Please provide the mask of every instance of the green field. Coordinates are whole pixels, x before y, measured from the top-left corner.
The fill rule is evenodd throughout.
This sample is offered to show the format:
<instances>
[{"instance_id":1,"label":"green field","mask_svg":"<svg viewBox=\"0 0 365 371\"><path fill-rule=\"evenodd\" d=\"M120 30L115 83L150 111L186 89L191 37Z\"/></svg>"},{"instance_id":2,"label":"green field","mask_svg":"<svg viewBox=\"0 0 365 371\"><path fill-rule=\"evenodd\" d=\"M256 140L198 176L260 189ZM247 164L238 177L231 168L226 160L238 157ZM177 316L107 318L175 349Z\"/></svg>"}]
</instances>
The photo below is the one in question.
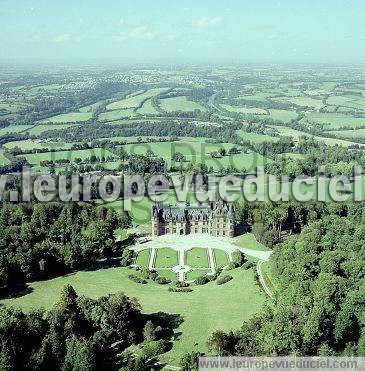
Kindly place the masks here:
<instances>
[{"instance_id":1,"label":"green field","mask_svg":"<svg viewBox=\"0 0 365 371\"><path fill-rule=\"evenodd\" d=\"M31 135L37 135L41 134L46 131L52 130L56 130L68 128L75 125L71 124L44 124L46 125L40 124L42 125L37 125L25 131Z\"/></svg>"},{"instance_id":2,"label":"green field","mask_svg":"<svg viewBox=\"0 0 365 371\"><path fill-rule=\"evenodd\" d=\"M160 106L163 111L170 112L180 111L187 112L191 112L197 110L205 111L205 108L199 104L195 102L188 100L187 100L186 96L180 96L178 97L168 98L160 100Z\"/></svg>"},{"instance_id":3,"label":"green field","mask_svg":"<svg viewBox=\"0 0 365 371\"><path fill-rule=\"evenodd\" d=\"M356 110L365 111L365 98L364 96L352 95L343 95L341 96L330 96L327 100L327 104L332 105L347 107L353 109L351 110Z\"/></svg>"},{"instance_id":4,"label":"green field","mask_svg":"<svg viewBox=\"0 0 365 371\"><path fill-rule=\"evenodd\" d=\"M186 265L190 266L192 268L209 268L210 264L209 265L208 254L208 250L204 248L193 248L187 251L186 252Z\"/></svg>"},{"instance_id":5,"label":"green field","mask_svg":"<svg viewBox=\"0 0 365 371\"><path fill-rule=\"evenodd\" d=\"M177 281L177 274L171 271L172 270L161 269L159 270L157 270L158 275L167 279L171 280L173 282Z\"/></svg>"},{"instance_id":6,"label":"green field","mask_svg":"<svg viewBox=\"0 0 365 371\"><path fill-rule=\"evenodd\" d=\"M246 140L250 141L254 143L272 142L276 142L280 139L277 137L273 137L268 135L260 134L252 132L247 132L243 130L240 130L236 131L237 134L238 135L245 140Z\"/></svg>"},{"instance_id":7,"label":"green field","mask_svg":"<svg viewBox=\"0 0 365 371\"><path fill-rule=\"evenodd\" d=\"M154 88L156 89L151 89L146 91L146 92L140 94L129 96L129 98L128 98L114 102L106 106L107 111L116 110L120 110L133 108L137 108L145 99L150 98L164 92L168 90L167 88Z\"/></svg>"},{"instance_id":8,"label":"green field","mask_svg":"<svg viewBox=\"0 0 365 371\"><path fill-rule=\"evenodd\" d=\"M299 115L295 112L293 111L274 109L269 109L270 117L271 119L285 122L289 122L292 120L297 118L298 116Z\"/></svg>"},{"instance_id":9,"label":"green field","mask_svg":"<svg viewBox=\"0 0 365 371\"><path fill-rule=\"evenodd\" d=\"M241 235L236 238L236 240L235 244L241 247L248 249L263 251L269 251L269 249L265 246L257 241L255 237L252 233L246 233L242 235Z\"/></svg>"},{"instance_id":10,"label":"green field","mask_svg":"<svg viewBox=\"0 0 365 371\"><path fill-rule=\"evenodd\" d=\"M102 122L114 121L119 120L123 118L127 118L132 117L136 115L133 108L129 108L131 109L121 109L110 111L104 112L99 115L98 119Z\"/></svg>"},{"instance_id":11,"label":"green field","mask_svg":"<svg viewBox=\"0 0 365 371\"><path fill-rule=\"evenodd\" d=\"M350 140L354 138L365 138L365 129L358 129L354 130L340 130L332 131L328 132L332 135L335 135L336 137L348 139Z\"/></svg>"},{"instance_id":12,"label":"green field","mask_svg":"<svg viewBox=\"0 0 365 371\"><path fill-rule=\"evenodd\" d=\"M196 164L204 164L208 166L208 168L212 167L214 171L219 171L230 166L240 170L244 168L248 170L252 170L258 166L262 166L265 162L269 160L254 152L250 151L246 153L242 152L231 156L227 155L222 157L214 158L211 157L212 152L216 152L223 148L227 151L235 145L228 143L216 144L207 142L203 139L185 139L185 140L174 142L160 142L152 143L130 144L123 146L127 152L135 154L146 154L147 150L151 150L155 155L161 157L170 165L172 155L178 152L182 153L186 159L184 166L189 162ZM260 139L264 138L254 134L250 138Z\"/></svg>"},{"instance_id":13,"label":"green field","mask_svg":"<svg viewBox=\"0 0 365 371\"><path fill-rule=\"evenodd\" d=\"M232 112L233 112L245 114L266 115L268 113L265 109L257 108L244 107L228 105L224 104L220 104L221 107L226 110Z\"/></svg>"},{"instance_id":14,"label":"green field","mask_svg":"<svg viewBox=\"0 0 365 371\"><path fill-rule=\"evenodd\" d=\"M65 159L63 160L69 160L72 162L77 158L86 159L93 155L97 156L101 159L102 157L115 156L110 152L103 148L92 148L94 149L77 150L61 151L40 153L30 154L23 155L31 165L38 165L42 161L47 161L53 160L53 161Z\"/></svg>"},{"instance_id":15,"label":"green field","mask_svg":"<svg viewBox=\"0 0 365 371\"><path fill-rule=\"evenodd\" d=\"M46 123L50 122L55 123L62 123L81 122L86 121L90 119L91 119L92 115L90 112L71 112L71 113L56 115L40 121L42 123Z\"/></svg>"},{"instance_id":16,"label":"green field","mask_svg":"<svg viewBox=\"0 0 365 371\"><path fill-rule=\"evenodd\" d=\"M29 285L31 292L26 295L0 301L5 305L22 307L25 311L42 307L47 309L51 308L64 284L69 283L73 286L78 294L94 298L121 291L131 297L136 297L140 302L145 313L165 313L182 316L182 322L175 331L182 334L174 341L172 350L162 356L162 360L170 364L177 365L182 354L195 350L207 351L206 341L213 331L220 329L225 331L238 328L247 320L260 311L266 299L255 280L253 270L239 270L229 271L234 280L220 287L213 282L202 286L195 286L192 293L172 293L168 291L166 286L151 282L146 285L139 285L126 277L132 272L129 268L111 268L94 271L84 271L45 281L34 282Z\"/></svg>"},{"instance_id":17,"label":"green field","mask_svg":"<svg viewBox=\"0 0 365 371\"><path fill-rule=\"evenodd\" d=\"M273 98L273 100L281 101L285 102L289 102L295 105L305 107L312 107L316 109L319 109L323 107L323 103L322 100L318 99L311 98L311 97L304 96L302 97L285 97Z\"/></svg>"},{"instance_id":18,"label":"green field","mask_svg":"<svg viewBox=\"0 0 365 371\"><path fill-rule=\"evenodd\" d=\"M138 114L145 115L154 115L158 114L158 111L153 107L151 99L149 99L143 104L141 108L140 108L136 111Z\"/></svg>"},{"instance_id":19,"label":"green field","mask_svg":"<svg viewBox=\"0 0 365 371\"><path fill-rule=\"evenodd\" d=\"M185 279L186 281L190 281L194 280L199 277L204 276L208 273L212 272L211 271L210 269L201 269L197 270L194 270L187 273L186 272Z\"/></svg>"},{"instance_id":20,"label":"green field","mask_svg":"<svg viewBox=\"0 0 365 371\"><path fill-rule=\"evenodd\" d=\"M144 249L146 250L139 251L137 256L136 263L139 266L148 268L149 264L150 254L150 249Z\"/></svg>"},{"instance_id":21,"label":"green field","mask_svg":"<svg viewBox=\"0 0 365 371\"><path fill-rule=\"evenodd\" d=\"M351 128L361 127L365 126L365 118L355 118L348 115L337 113L310 113L302 120L306 120L311 123L318 123L328 125L328 129L339 129L342 127L353 127Z\"/></svg>"},{"instance_id":22,"label":"green field","mask_svg":"<svg viewBox=\"0 0 365 371\"><path fill-rule=\"evenodd\" d=\"M178 263L178 255L176 251L172 249L165 247L167 248L160 248L156 250L155 269L161 268L171 268L177 265Z\"/></svg>"},{"instance_id":23,"label":"green field","mask_svg":"<svg viewBox=\"0 0 365 371\"><path fill-rule=\"evenodd\" d=\"M25 151L27 150L38 149L67 149L71 148L73 144L72 143L58 142L54 142L42 141L28 139L28 140L15 141L4 144L4 147L9 149L17 147Z\"/></svg>"},{"instance_id":24,"label":"green field","mask_svg":"<svg viewBox=\"0 0 365 371\"><path fill-rule=\"evenodd\" d=\"M220 249L213 249L214 256L215 260L216 267L219 268L227 266L229 264L229 260L228 256L226 252Z\"/></svg>"},{"instance_id":25,"label":"green field","mask_svg":"<svg viewBox=\"0 0 365 371\"><path fill-rule=\"evenodd\" d=\"M0 166L7 165L11 162L7 159L8 158L4 156L4 150L0 148Z\"/></svg>"},{"instance_id":26,"label":"green field","mask_svg":"<svg viewBox=\"0 0 365 371\"><path fill-rule=\"evenodd\" d=\"M0 136L2 136L9 133L19 133L27 130L33 127L33 125L11 125L0 129Z\"/></svg>"},{"instance_id":27,"label":"green field","mask_svg":"<svg viewBox=\"0 0 365 371\"><path fill-rule=\"evenodd\" d=\"M274 128L278 131L281 136L289 136L293 137L293 140L297 142L297 140L298 142L300 137L304 136L309 137L313 137L315 140L326 143L328 145L334 146L335 145L339 145L344 147L348 147L353 145L357 143L349 141L324 137L314 136L304 132L281 126L275 126L269 125L269 126Z\"/></svg>"}]
</instances>

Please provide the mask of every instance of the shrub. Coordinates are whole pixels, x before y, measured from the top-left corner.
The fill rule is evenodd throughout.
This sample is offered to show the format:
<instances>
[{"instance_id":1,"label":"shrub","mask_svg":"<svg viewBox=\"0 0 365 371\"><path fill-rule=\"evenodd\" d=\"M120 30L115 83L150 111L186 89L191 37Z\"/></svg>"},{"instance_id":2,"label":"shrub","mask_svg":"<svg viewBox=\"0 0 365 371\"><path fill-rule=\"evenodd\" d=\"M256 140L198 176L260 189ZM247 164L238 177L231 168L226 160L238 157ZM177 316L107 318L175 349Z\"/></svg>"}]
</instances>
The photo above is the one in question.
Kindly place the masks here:
<instances>
[{"instance_id":1,"label":"shrub","mask_svg":"<svg viewBox=\"0 0 365 371\"><path fill-rule=\"evenodd\" d=\"M162 340L152 341L150 341L144 344L143 348L142 353L145 358L150 359L155 357L160 354L164 353L166 351L167 347L166 341Z\"/></svg>"},{"instance_id":2,"label":"shrub","mask_svg":"<svg viewBox=\"0 0 365 371\"><path fill-rule=\"evenodd\" d=\"M221 285L226 283L232 280L233 278L232 276L228 275L222 277L218 279L217 279L216 283L218 284L216 285Z\"/></svg>"},{"instance_id":3,"label":"shrub","mask_svg":"<svg viewBox=\"0 0 365 371\"><path fill-rule=\"evenodd\" d=\"M168 279L164 277L159 276L158 278L157 276L156 282L159 284L163 285L171 283L171 280Z\"/></svg>"},{"instance_id":4,"label":"shrub","mask_svg":"<svg viewBox=\"0 0 365 371\"><path fill-rule=\"evenodd\" d=\"M123 251L120 264L121 264L122 267L126 267L130 265L133 256L133 252L130 250L126 248Z\"/></svg>"},{"instance_id":5,"label":"shrub","mask_svg":"<svg viewBox=\"0 0 365 371\"><path fill-rule=\"evenodd\" d=\"M244 253L238 250L235 250L232 254L232 262L229 264L232 265L234 264L234 268L242 266L245 262L246 261Z\"/></svg>"},{"instance_id":6,"label":"shrub","mask_svg":"<svg viewBox=\"0 0 365 371\"><path fill-rule=\"evenodd\" d=\"M143 284L147 284L147 281L146 280L139 277L133 274L129 274L128 277L128 278L137 283Z\"/></svg>"},{"instance_id":7,"label":"shrub","mask_svg":"<svg viewBox=\"0 0 365 371\"><path fill-rule=\"evenodd\" d=\"M198 285L203 285L209 282L210 280L205 276L199 276L201 277L197 277L195 280L195 284Z\"/></svg>"},{"instance_id":8,"label":"shrub","mask_svg":"<svg viewBox=\"0 0 365 371\"><path fill-rule=\"evenodd\" d=\"M180 288L174 287L170 287L168 291L171 292L192 292L193 290L189 287L184 287Z\"/></svg>"},{"instance_id":9,"label":"shrub","mask_svg":"<svg viewBox=\"0 0 365 371\"><path fill-rule=\"evenodd\" d=\"M179 281L178 280L175 284L175 286L180 288L183 287L189 287L190 285L190 284L185 282Z\"/></svg>"},{"instance_id":10,"label":"shrub","mask_svg":"<svg viewBox=\"0 0 365 371\"><path fill-rule=\"evenodd\" d=\"M242 266L243 269L248 269L253 268L255 267L255 263L253 262L246 261Z\"/></svg>"}]
</instances>

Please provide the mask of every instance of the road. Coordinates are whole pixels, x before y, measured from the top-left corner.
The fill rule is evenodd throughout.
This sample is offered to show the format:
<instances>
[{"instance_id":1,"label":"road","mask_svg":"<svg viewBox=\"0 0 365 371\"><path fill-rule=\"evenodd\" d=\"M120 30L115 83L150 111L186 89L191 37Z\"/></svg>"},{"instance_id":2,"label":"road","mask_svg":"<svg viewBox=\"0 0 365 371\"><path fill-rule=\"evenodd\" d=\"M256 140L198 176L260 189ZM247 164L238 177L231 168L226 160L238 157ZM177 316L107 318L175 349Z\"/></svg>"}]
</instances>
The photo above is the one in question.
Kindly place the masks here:
<instances>
[{"instance_id":1,"label":"road","mask_svg":"<svg viewBox=\"0 0 365 371\"><path fill-rule=\"evenodd\" d=\"M263 276L262 267L262 263L264 262L260 260L257 265L257 271L260 283L264 290L267 295L272 299L273 299L274 295L268 287Z\"/></svg>"}]
</instances>

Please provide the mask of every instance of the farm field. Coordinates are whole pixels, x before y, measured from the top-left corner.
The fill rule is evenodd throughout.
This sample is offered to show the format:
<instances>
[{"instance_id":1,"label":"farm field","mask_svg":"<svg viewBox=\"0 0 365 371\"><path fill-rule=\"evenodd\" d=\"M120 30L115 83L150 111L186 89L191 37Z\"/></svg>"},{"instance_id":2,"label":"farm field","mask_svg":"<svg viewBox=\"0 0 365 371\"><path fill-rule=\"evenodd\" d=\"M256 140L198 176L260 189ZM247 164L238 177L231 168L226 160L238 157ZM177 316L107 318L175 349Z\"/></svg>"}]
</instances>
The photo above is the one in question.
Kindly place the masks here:
<instances>
[{"instance_id":1,"label":"farm field","mask_svg":"<svg viewBox=\"0 0 365 371\"><path fill-rule=\"evenodd\" d=\"M260 134L252 132L247 132L243 130L239 130L235 132L239 135L242 139L250 141L254 143L271 142L276 142L280 139L277 137L270 136L268 135Z\"/></svg>"},{"instance_id":2,"label":"farm field","mask_svg":"<svg viewBox=\"0 0 365 371\"><path fill-rule=\"evenodd\" d=\"M309 113L302 121L307 121L311 123L317 123L324 124L329 127L324 130L332 129L336 130L345 127L357 128L358 127L365 127L365 118L358 118L352 117L348 115L337 113Z\"/></svg>"},{"instance_id":3,"label":"farm field","mask_svg":"<svg viewBox=\"0 0 365 371\"><path fill-rule=\"evenodd\" d=\"M136 114L133 107L128 109L119 109L105 112L101 113L98 117L99 121L103 122L121 120L119 119L125 118L134 117Z\"/></svg>"},{"instance_id":4,"label":"farm field","mask_svg":"<svg viewBox=\"0 0 365 371\"><path fill-rule=\"evenodd\" d=\"M12 149L17 147L24 151L28 150L37 149L69 149L71 148L73 144L71 143L59 142L37 141L39 140L26 139L28 140L15 141L4 144L4 148Z\"/></svg>"},{"instance_id":5,"label":"farm field","mask_svg":"<svg viewBox=\"0 0 365 371\"><path fill-rule=\"evenodd\" d=\"M2 128L0 128L0 137L6 134L11 133L18 133L28 130L26 129L30 129L34 126L32 125L12 125Z\"/></svg>"},{"instance_id":6,"label":"farm field","mask_svg":"<svg viewBox=\"0 0 365 371\"><path fill-rule=\"evenodd\" d=\"M63 151L49 152L32 154L28 154L24 155L30 164L34 165L38 165L42 161L47 161L54 160L52 161L61 160L69 160L72 162L77 158L86 159L93 155L97 156L101 159L102 157L115 156L110 152L103 148L94 148L92 149Z\"/></svg>"},{"instance_id":7,"label":"farm field","mask_svg":"<svg viewBox=\"0 0 365 371\"><path fill-rule=\"evenodd\" d=\"M182 334L174 341L173 348L167 353L161 356L161 360L171 364L177 364L183 353L197 349L201 351L207 351L206 341L214 330L228 330L238 328L247 320L260 311L267 299L254 279L254 271L237 269L230 272L234 279L228 283L219 287L214 282L201 286L194 286L193 292L184 294L168 292L167 287L150 282L146 285L141 285L129 280L128 276L132 271L128 268L112 268L93 271L83 271L50 280L29 283L30 294L10 299L4 299L0 302L7 306L20 306L27 311L38 308L50 309L57 299L60 291L66 282L71 284L79 295L83 295L94 298L120 291L131 297L136 297L140 302L145 313L153 313L162 312L180 316L183 322L174 330ZM241 292L244 287L244 295L236 295ZM235 313L234 317L227 313Z\"/></svg>"},{"instance_id":8,"label":"farm field","mask_svg":"<svg viewBox=\"0 0 365 371\"><path fill-rule=\"evenodd\" d=\"M154 115L158 114L158 111L153 107L151 99L149 99L143 104L141 108L140 108L136 111L138 114L145 115Z\"/></svg>"},{"instance_id":9,"label":"farm field","mask_svg":"<svg viewBox=\"0 0 365 371\"><path fill-rule=\"evenodd\" d=\"M195 102L188 100L187 100L186 96L181 96L177 97L161 99L160 102L160 106L163 111L169 112L182 111L187 112L191 112L197 110L205 111L205 108L199 104Z\"/></svg>"},{"instance_id":10,"label":"farm field","mask_svg":"<svg viewBox=\"0 0 365 371\"><path fill-rule=\"evenodd\" d=\"M88 120L91 119L92 115L90 112L72 112L70 113L62 114L50 117L46 119L39 121L41 123L62 123L83 122Z\"/></svg>"},{"instance_id":11,"label":"farm field","mask_svg":"<svg viewBox=\"0 0 365 371\"><path fill-rule=\"evenodd\" d=\"M341 106L350 108L354 110L365 111L365 98L364 96L352 95L342 95L338 96L330 96L327 100L327 104L332 105Z\"/></svg>"},{"instance_id":12,"label":"farm field","mask_svg":"<svg viewBox=\"0 0 365 371\"><path fill-rule=\"evenodd\" d=\"M41 124L30 128L27 130L25 131L30 135L39 135L43 133L44 132L51 130L56 130L68 128L75 125L71 124Z\"/></svg>"},{"instance_id":13,"label":"farm field","mask_svg":"<svg viewBox=\"0 0 365 371\"><path fill-rule=\"evenodd\" d=\"M0 166L7 165L11 162L6 158L6 156L4 154L4 150L0 149Z\"/></svg>"},{"instance_id":14,"label":"farm field","mask_svg":"<svg viewBox=\"0 0 365 371\"><path fill-rule=\"evenodd\" d=\"M285 122L285 123L297 118L298 116L298 114L296 112L287 110L271 109L269 109L269 115L271 119Z\"/></svg>"},{"instance_id":15,"label":"farm field","mask_svg":"<svg viewBox=\"0 0 365 371\"><path fill-rule=\"evenodd\" d=\"M235 112L245 114L265 115L268 113L267 110L259 108L255 108L245 107L235 106L224 104L220 104L221 107L226 110L231 112Z\"/></svg>"},{"instance_id":16,"label":"farm field","mask_svg":"<svg viewBox=\"0 0 365 371\"><path fill-rule=\"evenodd\" d=\"M334 135L337 137L342 138L348 139L350 140L354 138L365 138L365 127L364 129L348 130L340 130L330 131L329 134Z\"/></svg>"},{"instance_id":17,"label":"farm field","mask_svg":"<svg viewBox=\"0 0 365 371\"><path fill-rule=\"evenodd\" d=\"M150 98L157 95L167 91L169 89L165 88L154 88L140 94L132 95L129 96L129 98L124 99L111 103L106 106L107 111L116 110L120 110L133 108L137 108L145 99Z\"/></svg>"},{"instance_id":18,"label":"farm field","mask_svg":"<svg viewBox=\"0 0 365 371\"><path fill-rule=\"evenodd\" d=\"M311 107L318 110L319 109L323 107L323 101L319 99L315 99L311 97L307 97L303 96L304 97L285 97L271 98L274 100L293 103L292 104L304 107Z\"/></svg>"},{"instance_id":19,"label":"farm field","mask_svg":"<svg viewBox=\"0 0 365 371\"><path fill-rule=\"evenodd\" d=\"M328 145L339 145L344 147L348 147L354 145L356 145L356 143L349 141L338 139L315 136L314 136L304 132L281 126L275 126L269 125L269 126L274 128L278 131L281 136L289 136L293 137L293 140L297 142L301 136L312 137L316 140L321 141L319 142L324 142Z\"/></svg>"}]
</instances>

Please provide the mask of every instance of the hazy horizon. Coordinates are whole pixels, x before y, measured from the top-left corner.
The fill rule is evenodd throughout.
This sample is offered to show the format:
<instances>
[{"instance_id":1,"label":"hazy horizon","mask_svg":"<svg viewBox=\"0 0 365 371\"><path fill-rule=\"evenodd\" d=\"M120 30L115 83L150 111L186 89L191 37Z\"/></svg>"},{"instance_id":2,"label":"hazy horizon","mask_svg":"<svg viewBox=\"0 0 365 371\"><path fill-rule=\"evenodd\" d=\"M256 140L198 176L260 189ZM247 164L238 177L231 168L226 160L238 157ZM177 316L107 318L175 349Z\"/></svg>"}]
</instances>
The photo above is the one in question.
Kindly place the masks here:
<instances>
[{"instance_id":1,"label":"hazy horizon","mask_svg":"<svg viewBox=\"0 0 365 371\"><path fill-rule=\"evenodd\" d=\"M253 4L246 1L229 1L223 4L213 4L205 0L199 2L185 1L174 3L163 0L134 2L127 0L122 3L114 0L102 3L94 1L83 1L73 2L66 0L61 3L48 3L44 0L32 1L15 1L4 0L0 11L1 31L0 38L2 45L0 56L1 62L21 63L66 61L70 64L84 63L89 60L98 63L176 64L193 63L201 64L240 63L289 64L327 64L334 65L347 64L360 65L365 63L365 50L361 47L365 40L365 30L362 17L365 12L365 4L360 1L322 1L315 3L304 0L293 2L286 0L272 2L260 0Z\"/></svg>"}]
</instances>

